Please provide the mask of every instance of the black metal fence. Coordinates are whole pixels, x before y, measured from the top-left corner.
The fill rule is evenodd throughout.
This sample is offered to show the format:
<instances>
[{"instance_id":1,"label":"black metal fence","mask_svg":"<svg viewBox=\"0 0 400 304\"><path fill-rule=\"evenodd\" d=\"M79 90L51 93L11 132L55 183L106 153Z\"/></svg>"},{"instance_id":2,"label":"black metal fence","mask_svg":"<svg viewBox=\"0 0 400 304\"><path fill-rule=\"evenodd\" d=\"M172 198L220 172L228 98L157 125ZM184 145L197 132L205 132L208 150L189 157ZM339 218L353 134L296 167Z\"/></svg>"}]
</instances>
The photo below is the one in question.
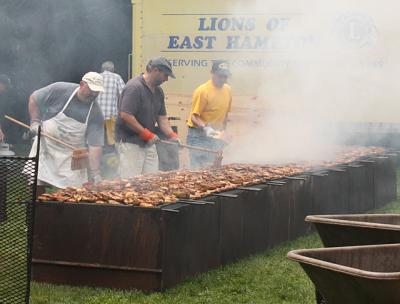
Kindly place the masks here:
<instances>
[{"instance_id":1,"label":"black metal fence","mask_svg":"<svg viewBox=\"0 0 400 304\"><path fill-rule=\"evenodd\" d=\"M38 156L32 158L26 157L0 157L0 304L29 303L31 270L34 208L34 203L36 195Z\"/></svg>"}]
</instances>

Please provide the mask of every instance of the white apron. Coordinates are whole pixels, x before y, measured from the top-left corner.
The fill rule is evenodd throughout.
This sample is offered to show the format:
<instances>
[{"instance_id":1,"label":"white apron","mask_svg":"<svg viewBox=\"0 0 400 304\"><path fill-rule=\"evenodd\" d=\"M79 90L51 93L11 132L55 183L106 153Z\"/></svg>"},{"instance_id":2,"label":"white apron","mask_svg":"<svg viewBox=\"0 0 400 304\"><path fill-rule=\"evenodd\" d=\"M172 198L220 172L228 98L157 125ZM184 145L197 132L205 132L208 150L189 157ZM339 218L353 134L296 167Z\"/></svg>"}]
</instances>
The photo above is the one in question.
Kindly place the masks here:
<instances>
[{"instance_id":1,"label":"white apron","mask_svg":"<svg viewBox=\"0 0 400 304\"><path fill-rule=\"evenodd\" d=\"M38 176L38 180L42 181L59 188L74 187L80 187L83 183L87 182L87 169L75 170L71 170L71 166L72 150L61 145L52 140L42 136L39 154ZM68 117L63 113L78 90L79 86L71 95L63 108L57 115L50 119L43 122L42 131L71 145L77 148L83 148L85 145L85 135L89 117L94 102L92 102L84 124L72 118ZM37 136L33 143L30 153L30 158L36 154L37 144Z\"/></svg>"}]
</instances>

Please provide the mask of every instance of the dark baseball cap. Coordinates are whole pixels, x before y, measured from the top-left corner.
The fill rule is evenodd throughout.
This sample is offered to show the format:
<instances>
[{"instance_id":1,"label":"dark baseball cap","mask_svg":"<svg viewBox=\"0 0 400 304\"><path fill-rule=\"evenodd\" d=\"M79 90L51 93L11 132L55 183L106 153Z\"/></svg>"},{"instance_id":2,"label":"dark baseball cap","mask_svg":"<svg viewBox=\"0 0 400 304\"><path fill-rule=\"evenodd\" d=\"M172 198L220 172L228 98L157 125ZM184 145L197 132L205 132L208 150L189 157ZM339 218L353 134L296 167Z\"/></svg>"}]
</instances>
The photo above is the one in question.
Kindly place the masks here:
<instances>
[{"instance_id":1,"label":"dark baseball cap","mask_svg":"<svg viewBox=\"0 0 400 304\"><path fill-rule=\"evenodd\" d=\"M213 62L211 72L219 75L226 76L231 76L231 73L229 68L229 64L227 61L223 60L216 60L214 61Z\"/></svg>"},{"instance_id":2,"label":"dark baseball cap","mask_svg":"<svg viewBox=\"0 0 400 304\"><path fill-rule=\"evenodd\" d=\"M169 60L168 60L164 57L158 57L151 59L148 64L151 68L157 67L158 68L164 72L169 76L174 79L176 78L173 72L172 71L172 66Z\"/></svg>"}]
</instances>

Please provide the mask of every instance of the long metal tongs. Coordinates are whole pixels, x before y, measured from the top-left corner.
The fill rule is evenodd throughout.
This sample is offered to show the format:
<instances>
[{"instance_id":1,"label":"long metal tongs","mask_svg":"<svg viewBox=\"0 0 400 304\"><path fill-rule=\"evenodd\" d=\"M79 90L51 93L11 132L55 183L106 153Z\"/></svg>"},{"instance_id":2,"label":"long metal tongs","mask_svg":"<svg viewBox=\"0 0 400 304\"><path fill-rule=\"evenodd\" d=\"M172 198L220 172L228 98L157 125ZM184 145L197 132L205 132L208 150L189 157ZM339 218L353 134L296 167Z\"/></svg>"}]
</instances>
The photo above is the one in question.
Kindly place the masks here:
<instances>
[{"instance_id":1,"label":"long metal tongs","mask_svg":"<svg viewBox=\"0 0 400 304\"><path fill-rule=\"evenodd\" d=\"M217 155L221 153L221 151L218 151L205 148L194 146L189 145L175 142L173 142L165 140L160 140L160 142L171 145L173 145L184 148L200 151L210 153L217 154Z\"/></svg>"},{"instance_id":2,"label":"long metal tongs","mask_svg":"<svg viewBox=\"0 0 400 304\"><path fill-rule=\"evenodd\" d=\"M200 151L202 152L216 154L216 156L213 162L212 167L215 168L220 168L221 166L223 157L222 150L218 151L200 147L188 145L180 143L175 143L170 141L164 140L160 140L160 142L171 145L174 145L183 148L185 148Z\"/></svg>"}]
</instances>

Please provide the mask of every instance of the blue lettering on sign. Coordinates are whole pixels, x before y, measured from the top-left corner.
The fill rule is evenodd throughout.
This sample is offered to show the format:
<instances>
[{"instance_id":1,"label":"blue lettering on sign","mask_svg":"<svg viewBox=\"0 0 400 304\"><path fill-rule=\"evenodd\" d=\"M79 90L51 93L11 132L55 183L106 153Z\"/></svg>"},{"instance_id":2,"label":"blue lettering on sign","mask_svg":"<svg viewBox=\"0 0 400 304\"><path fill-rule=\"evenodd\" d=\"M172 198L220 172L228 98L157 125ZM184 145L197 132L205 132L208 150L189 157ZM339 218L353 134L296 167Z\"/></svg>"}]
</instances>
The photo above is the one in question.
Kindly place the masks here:
<instances>
[{"instance_id":1,"label":"blue lettering on sign","mask_svg":"<svg viewBox=\"0 0 400 304\"><path fill-rule=\"evenodd\" d=\"M195 59L172 59L170 61L173 67L207 67L208 63L208 61L207 60Z\"/></svg>"},{"instance_id":2,"label":"blue lettering on sign","mask_svg":"<svg viewBox=\"0 0 400 304\"><path fill-rule=\"evenodd\" d=\"M256 30L256 21L255 17L239 16L228 16L209 17L202 17L198 18L198 26L197 30L201 33L208 32L223 32L228 35L218 35L218 39L226 38L225 50L269 50L286 49L291 48L295 45L304 46L311 45L314 43L304 40L308 37L295 37L275 35L251 35L250 31ZM178 51L182 50L195 51L210 50L221 46L217 41L217 36L189 35L170 35L168 43L168 49ZM269 32L283 33L290 26L291 19L283 17L273 17L268 19L264 25L266 30Z\"/></svg>"},{"instance_id":3,"label":"blue lettering on sign","mask_svg":"<svg viewBox=\"0 0 400 304\"><path fill-rule=\"evenodd\" d=\"M313 36L270 36L272 37L264 36L242 36L236 35L234 36L227 36L227 40L226 49L231 50L271 50L275 50L294 49L299 48L314 47L318 45L319 41Z\"/></svg>"},{"instance_id":4,"label":"blue lettering on sign","mask_svg":"<svg viewBox=\"0 0 400 304\"><path fill-rule=\"evenodd\" d=\"M223 18L213 17L209 18L203 17L199 19L199 25L198 30L201 31L251 31L255 29L255 17L248 18L242 17L228 17L230 18L225 17Z\"/></svg>"},{"instance_id":5,"label":"blue lettering on sign","mask_svg":"<svg viewBox=\"0 0 400 304\"><path fill-rule=\"evenodd\" d=\"M180 36L170 36L169 39L169 43L168 48L171 49L175 49L179 47L178 43L179 37Z\"/></svg>"},{"instance_id":6,"label":"blue lettering on sign","mask_svg":"<svg viewBox=\"0 0 400 304\"><path fill-rule=\"evenodd\" d=\"M181 36L169 36L169 40L168 49L203 49L203 48L207 49L211 49L213 48L213 44L216 40L216 36L194 36L196 37L185 36L179 37Z\"/></svg>"},{"instance_id":7,"label":"blue lettering on sign","mask_svg":"<svg viewBox=\"0 0 400 304\"><path fill-rule=\"evenodd\" d=\"M243 36L227 36L227 44L226 48L229 49L266 49L268 45L269 38L265 36L257 36L253 37L247 36L241 37Z\"/></svg>"},{"instance_id":8,"label":"blue lettering on sign","mask_svg":"<svg viewBox=\"0 0 400 304\"><path fill-rule=\"evenodd\" d=\"M273 31L278 30L282 31L286 30L291 20L290 18L272 18L270 19L269 19L266 25L266 29L270 31Z\"/></svg>"}]
</instances>

